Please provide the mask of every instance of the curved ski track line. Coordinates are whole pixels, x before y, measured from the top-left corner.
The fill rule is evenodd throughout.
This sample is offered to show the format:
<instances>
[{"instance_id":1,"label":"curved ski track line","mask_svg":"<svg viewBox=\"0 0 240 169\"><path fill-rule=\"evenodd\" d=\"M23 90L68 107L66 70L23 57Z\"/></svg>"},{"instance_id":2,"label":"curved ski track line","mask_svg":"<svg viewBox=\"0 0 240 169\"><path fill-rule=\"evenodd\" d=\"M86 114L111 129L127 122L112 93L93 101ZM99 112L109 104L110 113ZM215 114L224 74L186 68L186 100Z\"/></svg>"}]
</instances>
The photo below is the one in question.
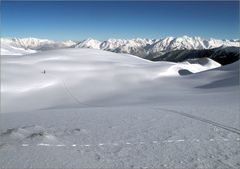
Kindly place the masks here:
<instances>
[{"instance_id":1,"label":"curved ski track line","mask_svg":"<svg viewBox=\"0 0 240 169\"><path fill-rule=\"evenodd\" d=\"M63 88L66 92L74 101L77 105L84 106L93 106L88 104L87 104L80 101L79 100L78 98L74 96L69 88L63 79L60 79L60 82ZM55 75L54 75L50 73L47 74L49 74L54 77L54 78L58 80Z\"/></svg>"}]
</instances>

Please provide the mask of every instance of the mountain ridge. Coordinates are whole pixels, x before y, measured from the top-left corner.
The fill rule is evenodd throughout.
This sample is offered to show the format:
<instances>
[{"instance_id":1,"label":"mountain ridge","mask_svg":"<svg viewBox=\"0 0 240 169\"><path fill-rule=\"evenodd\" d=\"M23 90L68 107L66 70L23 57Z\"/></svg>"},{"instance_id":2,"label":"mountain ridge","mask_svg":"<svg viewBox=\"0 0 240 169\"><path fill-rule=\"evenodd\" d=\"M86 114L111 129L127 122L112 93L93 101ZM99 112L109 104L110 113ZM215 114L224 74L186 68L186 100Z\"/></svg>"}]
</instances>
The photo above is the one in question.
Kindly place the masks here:
<instances>
[{"instance_id":1,"label":"mountain ridge","mask_svg":"<svg viewBox=\"0 0 240 169\"><path fill-rule=\"evenodd\" d=\"M212 48L219 47L223 45L230 46L239 46L240 40L238 39L230 39L232 40L224 39L216 39L212 38L208 39L204 39L199 37L191 37L187 36L177 37L173 37L169 36L164 38L158 39L139 38L127 39L117 39L111 38L106 40L100 41L96 39L92 38L88 38L81 41L75 41L71 40L59 41L47 39L40 39L31 37L27 38L1 38L2 43L11 43L23 47L27 47L33 50L40 49L39 46L46 44L63 44L58 47L67 47L71 46L76 47L80 47L102 49L106 50L109 49L116 49L117 47L124 46L139 47L143 47L147 49L146 45L151 45L158 49L155 51L162 51L171 49L172 50L181 48L192 49L199 49L203 48L207 49Z\"/></svg>"},{"instance_id":2,"label":"mountain ridge","mask_svg":"<svg viewBox=\"0 0 240 169\"><path fill-rule=\"evenodd\" d=\"M200 50L217 48L222 47L240 47L240 40L238 39L229 40L225 39L223 40L211 38L209 39L205 39L198 37L191 37L187 36L177 37L173 37L169 36L161 39L136 38L134 39L110 39L101 41L91 38L86 39L81 41L70 41L72 40L64 41L57 41L45 39L29 38L1 38L1 55L19 55L33 53L40 51L55 49L68 48L88 48L104 50L113 52L118 53L125 53L135 55L139 57L144 58L150 60L161 56L167 53L179 50Z\"/></svg>"},{"instance_id":3,"label":"mountain ridge","mask_svg":"<svg viewBox=\"0 0 240 169\"><path fill-rule=\"evenodd\" d=\"M177 50L171 51L157 57L152 58L148 58L149 60L156 61L163 61L178 62L182 62L191 59L202 58L207 57L223 65L229 64L239 60L239 52L240 48L238 47L231 47L233 46L227 47L221 46L221 47L210 49L201 49L181 50Z\"/></svg>"}]
</instances>

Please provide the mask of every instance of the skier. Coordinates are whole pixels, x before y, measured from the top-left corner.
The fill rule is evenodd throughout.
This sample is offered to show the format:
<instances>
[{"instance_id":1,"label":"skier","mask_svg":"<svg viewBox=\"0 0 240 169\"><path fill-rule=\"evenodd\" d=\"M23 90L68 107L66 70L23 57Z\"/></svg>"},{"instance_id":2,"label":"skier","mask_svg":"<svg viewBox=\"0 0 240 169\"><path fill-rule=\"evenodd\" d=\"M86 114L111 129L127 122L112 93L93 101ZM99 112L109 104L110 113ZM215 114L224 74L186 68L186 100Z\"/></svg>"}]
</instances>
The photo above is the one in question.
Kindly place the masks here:
<instances>
[{"instance_id":1,"label":"skier","mask_svg":"<svg viewBox=\"0 0 240 169\"><path fill-rule=\"evenodd\" d=\"M41 73L45 74L47 72L45 70Z\"/></svg>"}]
</instances>

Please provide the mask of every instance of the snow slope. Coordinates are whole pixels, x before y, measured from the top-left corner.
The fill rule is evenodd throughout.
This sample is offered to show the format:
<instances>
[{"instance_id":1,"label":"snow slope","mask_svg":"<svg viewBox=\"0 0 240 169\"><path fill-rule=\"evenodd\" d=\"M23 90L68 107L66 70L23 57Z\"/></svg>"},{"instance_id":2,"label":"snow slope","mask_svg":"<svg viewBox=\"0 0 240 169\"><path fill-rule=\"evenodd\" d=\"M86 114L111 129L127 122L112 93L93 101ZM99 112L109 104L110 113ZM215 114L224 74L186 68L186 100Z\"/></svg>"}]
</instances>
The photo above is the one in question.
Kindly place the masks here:
<instances>
[{"instance_id":1,"label":"snow slope","mask_svg":"<svg viewBox=\"0 0 240 169\"><path fill-rule=\"evenodd\" d=\"M45 91L66 85L73 89L75 94L79 96L83 102L100 99L116 93L122 93L122 90L127 91L126 84L130 89L134 88L147 81L165 76L179 76L179 71L186 70L192 73L199 72L218 67L221 65L216 62L207 58L203 58L198 60L194 60L181 63L161 62L156 62L156 63L142 59L132 55L124 54L117 54L100 50L78 49L70 49L66 50L55 50L28 55L20 57L16 56L8 57L2 57L3 68L2 71L1 92L7 96L11 100L7 102L8 99L4 99L7 103L7 105L3 104L3 110L8 109L20 110L33 107L46 108L41 106L45 102L51 106L62 106L61 97L65 95L60 94L58 97L54 96L57 100L54 99L49 102L50 97L45 98L43 102L38 100L42 97L47 97L41 94ZM18 105L10 106L11 102L10 101L15 98L15 94L22 94L23 97ZM92 82L100 83L97 87L93 84L93 86L88 83L93 83ZM41 74L45 69L48 74ZM31 106L26 106L31 102L32 102ZM35 94L40 94L37 98ZM14 71L15 68L19 71Z\"/></svg>"},{"instance_id":2,"label":"snow slope","mask_svg":"<svg viewBox=\"0 0 240 169\"><path fill-rule=\"evenodd\" d=\"M182 63L160 62L151 62L132 55L115 53L93 49L60 49L20 56L2 56L1 79L2 84L1 91L0 165L4 168L239 168L240 161L239 140L240 131L239 122L239 62L220 67L218 63L206 58L191 60ZM47 71L43 74L43 70Z\"/></svg>"}]
</instances>

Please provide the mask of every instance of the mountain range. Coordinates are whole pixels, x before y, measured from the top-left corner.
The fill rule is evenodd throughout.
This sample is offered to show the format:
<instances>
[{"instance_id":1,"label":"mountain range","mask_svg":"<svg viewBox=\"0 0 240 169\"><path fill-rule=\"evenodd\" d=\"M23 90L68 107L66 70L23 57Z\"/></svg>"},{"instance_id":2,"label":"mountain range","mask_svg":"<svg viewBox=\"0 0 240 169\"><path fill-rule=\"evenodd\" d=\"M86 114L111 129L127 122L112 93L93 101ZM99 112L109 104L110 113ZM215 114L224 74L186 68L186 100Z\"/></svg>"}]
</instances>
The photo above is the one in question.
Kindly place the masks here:
<instances>
[{"instance_id":1,"label":"mountain range","mask_svg":"<svg viewBox=\"0 0 240 169\"><path fill-rule=\"evenodd\" d=\"M176 38L172 37L168 37L161 39L139 39L141 38L135 39L126 40L122 39L111 39L104 41L98 41L94 39L87 39L83 41L82 41L75 45L76 48L92 48L105 50L114 52L119 53L126 53L135 55L139 56L143 58L147 58L150 56L154 57L155 56L159 56L160 54L164 54L171 51L178 50L182 50L189 49L187 50L196 49L210 49L219 47L224 46L235 46L239 47L239 40L226 40L212 39L212 38L208 40L200 38L201 37L192 37L184 36Z\"/></svg>"},{"instance_id":2,"label":"mountain range","mask_svg":"<svg viewBox=\"0 0 240 169\"><path fill-rule=\"evenodd\" d=\"M160 39L139 39L141 38L125 40L127 39L110 39L102 41L90 38L82 41L57 41L45 39L29 38L1 38L1 55L19 55L38 52L40 51L63 48L90 48L104 50L113 52L118 53L126 53L134 55L150 60L156 60L179 61L183 59L173 60L174 56L183 52L185 53L196 53L196 50L200 50L201 56L210 53L212 53L210 49L219 48L215 50L220 51L227 47L240 47L240 39L227 40L223 40L210 38L211 39L205 39L198 37L181 36L183 37L168 37ZM239 52L238 48L233 48L235 55L240 53ZM169 56L172 59L168 60ZM229 51L230 48L226 49Z\"/></svg>"}]
</instances>

